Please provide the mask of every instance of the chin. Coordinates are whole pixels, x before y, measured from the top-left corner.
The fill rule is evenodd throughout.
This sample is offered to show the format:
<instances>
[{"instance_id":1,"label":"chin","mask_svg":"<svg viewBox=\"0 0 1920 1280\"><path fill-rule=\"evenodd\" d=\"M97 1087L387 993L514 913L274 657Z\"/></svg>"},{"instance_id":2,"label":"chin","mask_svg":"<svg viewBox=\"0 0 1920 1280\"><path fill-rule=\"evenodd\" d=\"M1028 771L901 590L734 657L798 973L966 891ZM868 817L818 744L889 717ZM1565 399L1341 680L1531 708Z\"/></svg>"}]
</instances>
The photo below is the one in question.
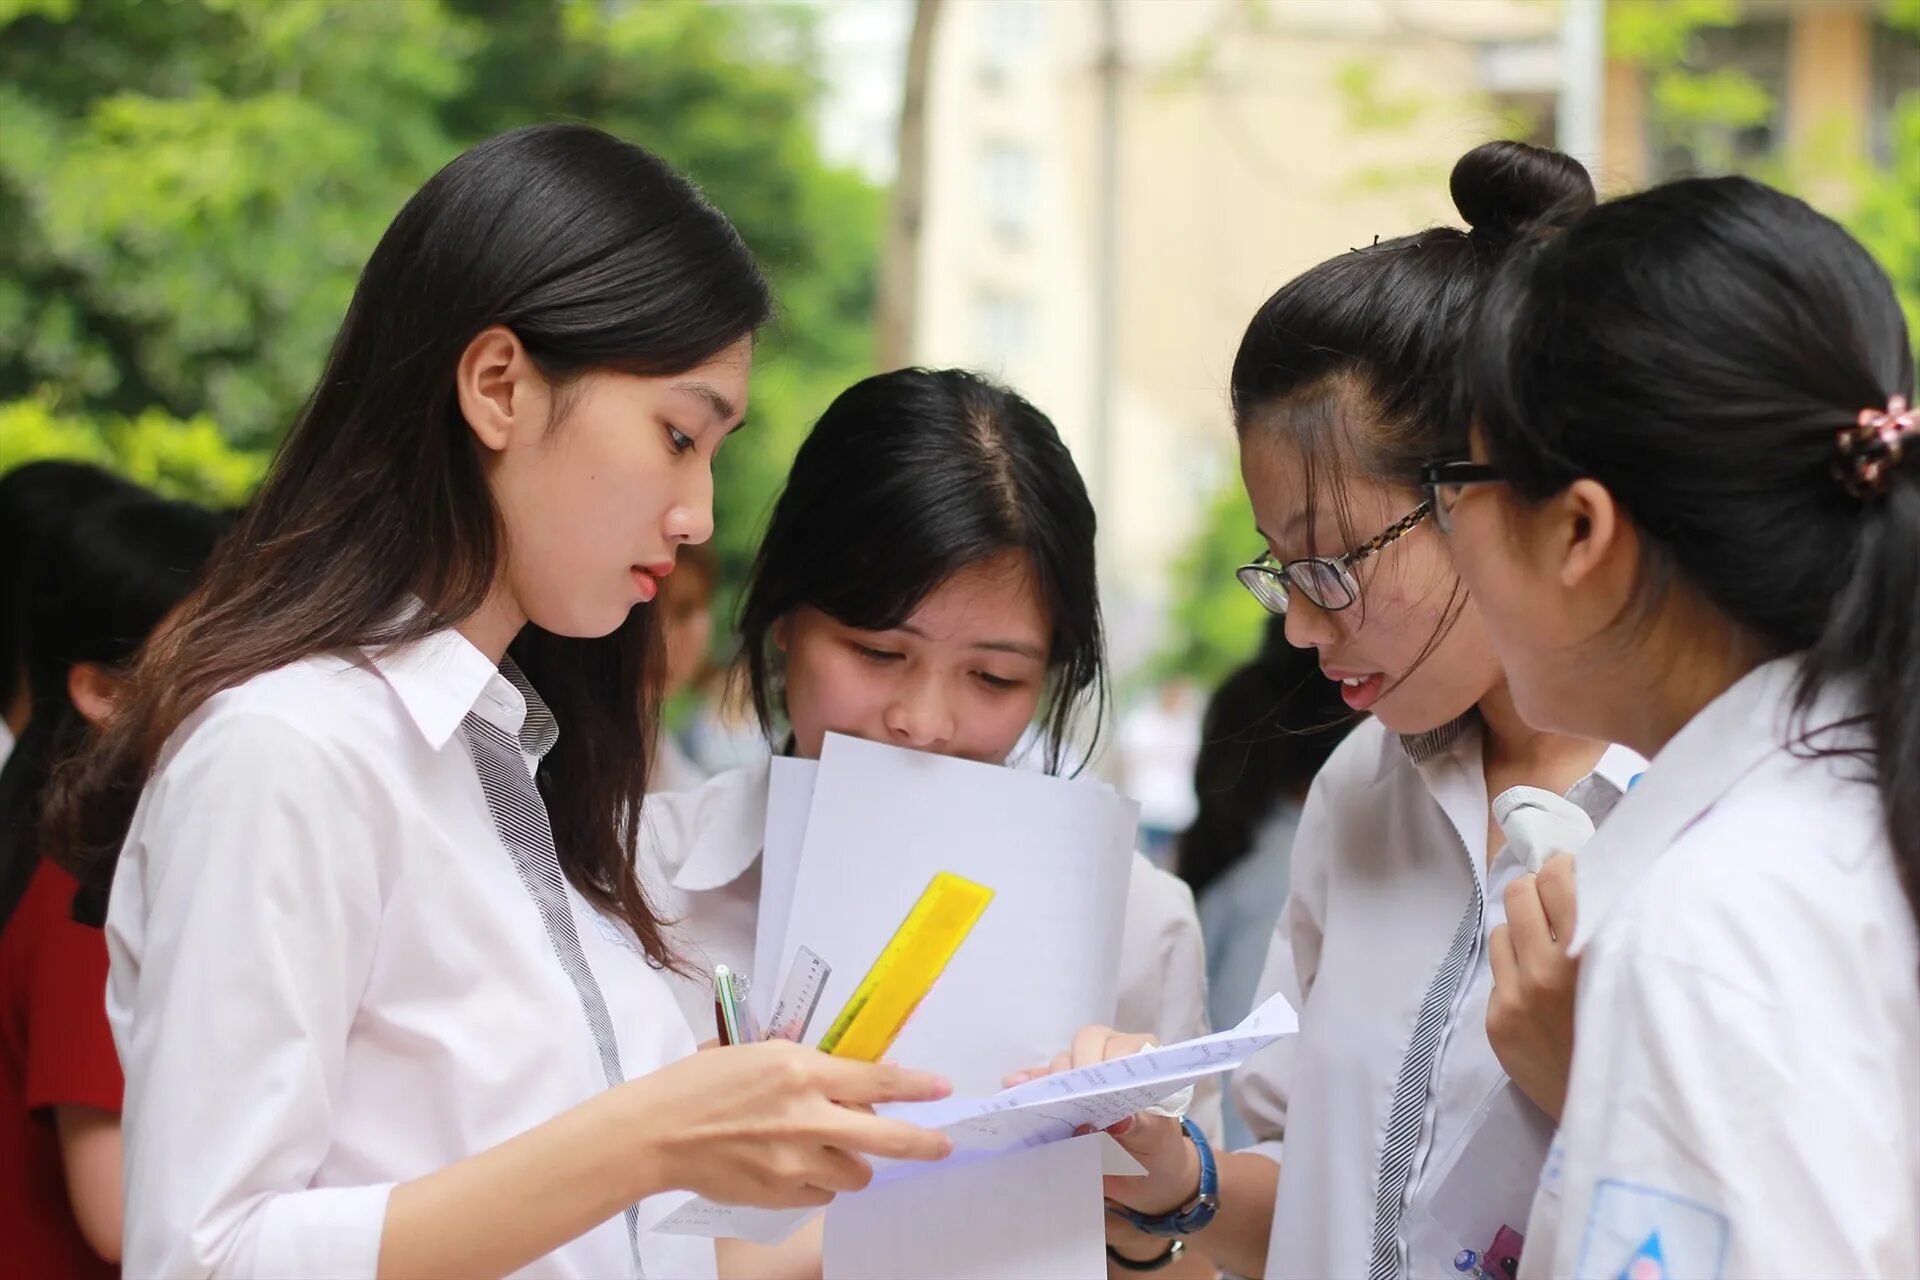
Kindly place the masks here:
<instances>
[{"instance_id":1,"label":"chin","mask_svg":"<svg viewBox=\"0 0 1920 1280\"><path fill-rule=\"evenodd\" d=\"M601 609L559 608L534 612L529 621L550 633L567 638L584 639L598 639L611 635L623 625L635 607L634 603L611 604Z\"/></svg>"},{"instance_id":2,"label":"chin","mask_svg":"<svg viewBox=\"0 0 1920 1280\"><path fill-rule=\"evenodd\" d=\"M1383 727L1396 735L1412 737L1438 730L1451 724L1472 709L1474 704L1440 706L1431 701L1409 701L1401 704L1391 693L1382 698L1366 713L1379 720Z\"/></svg>"}]
</instances>

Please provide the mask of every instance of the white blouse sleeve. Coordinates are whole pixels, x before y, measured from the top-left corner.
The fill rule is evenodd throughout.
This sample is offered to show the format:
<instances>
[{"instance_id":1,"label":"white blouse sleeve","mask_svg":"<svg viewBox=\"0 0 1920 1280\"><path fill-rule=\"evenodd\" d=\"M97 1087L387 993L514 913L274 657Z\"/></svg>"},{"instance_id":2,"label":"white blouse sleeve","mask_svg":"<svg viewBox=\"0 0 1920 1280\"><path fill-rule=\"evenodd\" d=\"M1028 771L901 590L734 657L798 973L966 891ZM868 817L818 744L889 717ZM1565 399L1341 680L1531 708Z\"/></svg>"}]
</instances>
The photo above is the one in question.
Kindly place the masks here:
<instances>
[{"instance_id":1,"label":"white blouse sleeve","mask_svg":"<svg viewBox=\"0 0 1920 1280\"><path fill-rule=\"evenodd\" d=\"M381 907L381 841L396 839L379 782L336 744L322 744L280 718L242 712L213 716L187 736L147 788L117 874L108 924L112 962L109 1003L125 1072L125 1270L128 1275L326 1277L374 1276L390 1185L317 1189L309 1185L331 1143L331 1108L341 1095L346 1044L375 950Z\"/></svg>"},{"instance_id":2,"label":"white blouse sleeve","mask_svg":"<svg viewBox=\"0 0 1920 1280\"><path fill-rule=\"evenodd\" d=\"M1302 1014L1317 973L1322 947L1332 841L1325 790L1318 780L1308 794L1293 841L1288 895L1268 951L1254 1006L1282 993L1295 1010ZM1285 1131L1292 1060L1296 1037L1287 1037L1262 1051L1234 1073L1230 1086L1235 1106L1257 1144L1248 1149L1279 1162Z\"/></svg>"}]
</instances>

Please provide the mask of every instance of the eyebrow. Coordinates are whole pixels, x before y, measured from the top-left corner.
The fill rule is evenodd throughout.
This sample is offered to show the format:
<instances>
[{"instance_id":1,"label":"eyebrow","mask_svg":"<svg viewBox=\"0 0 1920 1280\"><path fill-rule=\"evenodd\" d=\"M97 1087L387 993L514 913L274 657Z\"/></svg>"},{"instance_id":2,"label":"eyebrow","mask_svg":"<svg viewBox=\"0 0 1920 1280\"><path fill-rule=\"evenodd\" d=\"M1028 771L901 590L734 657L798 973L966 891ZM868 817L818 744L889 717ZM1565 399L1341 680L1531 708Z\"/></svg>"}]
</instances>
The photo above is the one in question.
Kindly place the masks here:
<instances>
[{"instance_id":1,"label":"eyebrow","mask_svg":"<svg viewBox=\"0 0 1920 1280\"><path fill-rule=\"evenodd\" d=\"M711 385L702 381L687 381L675 384L675 389L686 392L705 402L716 418L723 422L733 419L738 411L733 402Z\"/></svg>"},{"instance_id":2,"label":"eyebrow","mask_svg":"<svg viewBox=\"0 0 1920 1280\"><path fill-rule=\"evenodd\" d=\"M1037 646L1023 642L1008 640L981 641L968 647L972 650L1005 653L1030 659L1043 664L1046 660L1045 652ZM923 640L930 639L926 632L908 623L902 623L896 630Z\"/></svg>"}]
</instances>

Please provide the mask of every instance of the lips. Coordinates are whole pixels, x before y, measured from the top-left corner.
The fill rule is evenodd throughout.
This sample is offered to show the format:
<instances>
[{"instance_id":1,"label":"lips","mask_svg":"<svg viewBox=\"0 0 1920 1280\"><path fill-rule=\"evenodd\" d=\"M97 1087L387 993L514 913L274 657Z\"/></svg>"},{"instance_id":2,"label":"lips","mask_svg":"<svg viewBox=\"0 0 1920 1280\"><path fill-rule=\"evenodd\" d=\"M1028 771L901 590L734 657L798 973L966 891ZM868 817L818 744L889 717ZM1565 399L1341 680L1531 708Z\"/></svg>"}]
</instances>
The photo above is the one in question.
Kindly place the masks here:
<instances>
[{"instance_id":1,"label":"lips","mask_svg":"<svg viewBox=\"0 0 1920 1280\"><path fill-rule=\"evenodd\" d=\"M1365 711L1380 697L1385 685L1384 672L1355 672L1323 667L1323 674L1339 684L1342 698L1348 707L1356 712Z\"/></svg>"}]
</instances>

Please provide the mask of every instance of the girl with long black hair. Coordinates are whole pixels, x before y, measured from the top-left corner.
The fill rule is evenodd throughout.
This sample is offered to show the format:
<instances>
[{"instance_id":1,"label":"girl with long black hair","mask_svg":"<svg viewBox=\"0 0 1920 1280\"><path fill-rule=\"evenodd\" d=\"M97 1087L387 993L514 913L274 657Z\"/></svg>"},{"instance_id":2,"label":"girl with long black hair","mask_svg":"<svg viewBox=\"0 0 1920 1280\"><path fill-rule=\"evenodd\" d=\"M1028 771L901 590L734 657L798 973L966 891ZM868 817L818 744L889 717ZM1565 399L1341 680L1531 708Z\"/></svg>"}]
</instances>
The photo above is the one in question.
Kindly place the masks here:
<instances>
[{"instance_id":1,"label":"girl with long black hair","mask_svg":"<svg viewBox=\"0 0 1920 1280\"><path fill-rule=\"evenodd\" d=\"M819 1204L871 1177L861 1153L928 1158L945 1151L945 1139L860 1108L940 1092L931 1078L768 1043L699 1054L660 974L675 963L630 856L657 720L654 596L681 548L710 536L713 457L744 416L754 334L771 310L765 279L729 222L655 155L584 126L550 125L503 134L455 159L407 202L370 257L323 374L256 499L175 627L145 655L103 743L61 787L51 816L65 846L91 852L94 893L112 867L110 1014L126 1072L127 1270L142 1275L540 1274L566 1276L711 1273L713 1246L648 1233L680 1187L733 1203Z\"/></svg>"},{"instance_id":2,"label":"girl with long black hair","mask_svg":"<svg viewBox=\"0 0 1920 1280\"><path fill-rule=\"evenodd\" d=\"M1549 1276L1920 1275L1920 1117L1913 1077L1920 1032L1920 439L1911 338L1888 276L1843 229L1799 200L1742 178L1679 181L1555 222L1517 248L1484 295L1467 368L1476 430L1472 457L1432 468L1432 494L1525 718L1546 730L1616 737L1654 759L1646 775L1579 858L1577 929L1562 937L1580 963L1573 1070L1559 1136L1527 1230L1524 1271Z\"/></svg>"}]
</instances>

